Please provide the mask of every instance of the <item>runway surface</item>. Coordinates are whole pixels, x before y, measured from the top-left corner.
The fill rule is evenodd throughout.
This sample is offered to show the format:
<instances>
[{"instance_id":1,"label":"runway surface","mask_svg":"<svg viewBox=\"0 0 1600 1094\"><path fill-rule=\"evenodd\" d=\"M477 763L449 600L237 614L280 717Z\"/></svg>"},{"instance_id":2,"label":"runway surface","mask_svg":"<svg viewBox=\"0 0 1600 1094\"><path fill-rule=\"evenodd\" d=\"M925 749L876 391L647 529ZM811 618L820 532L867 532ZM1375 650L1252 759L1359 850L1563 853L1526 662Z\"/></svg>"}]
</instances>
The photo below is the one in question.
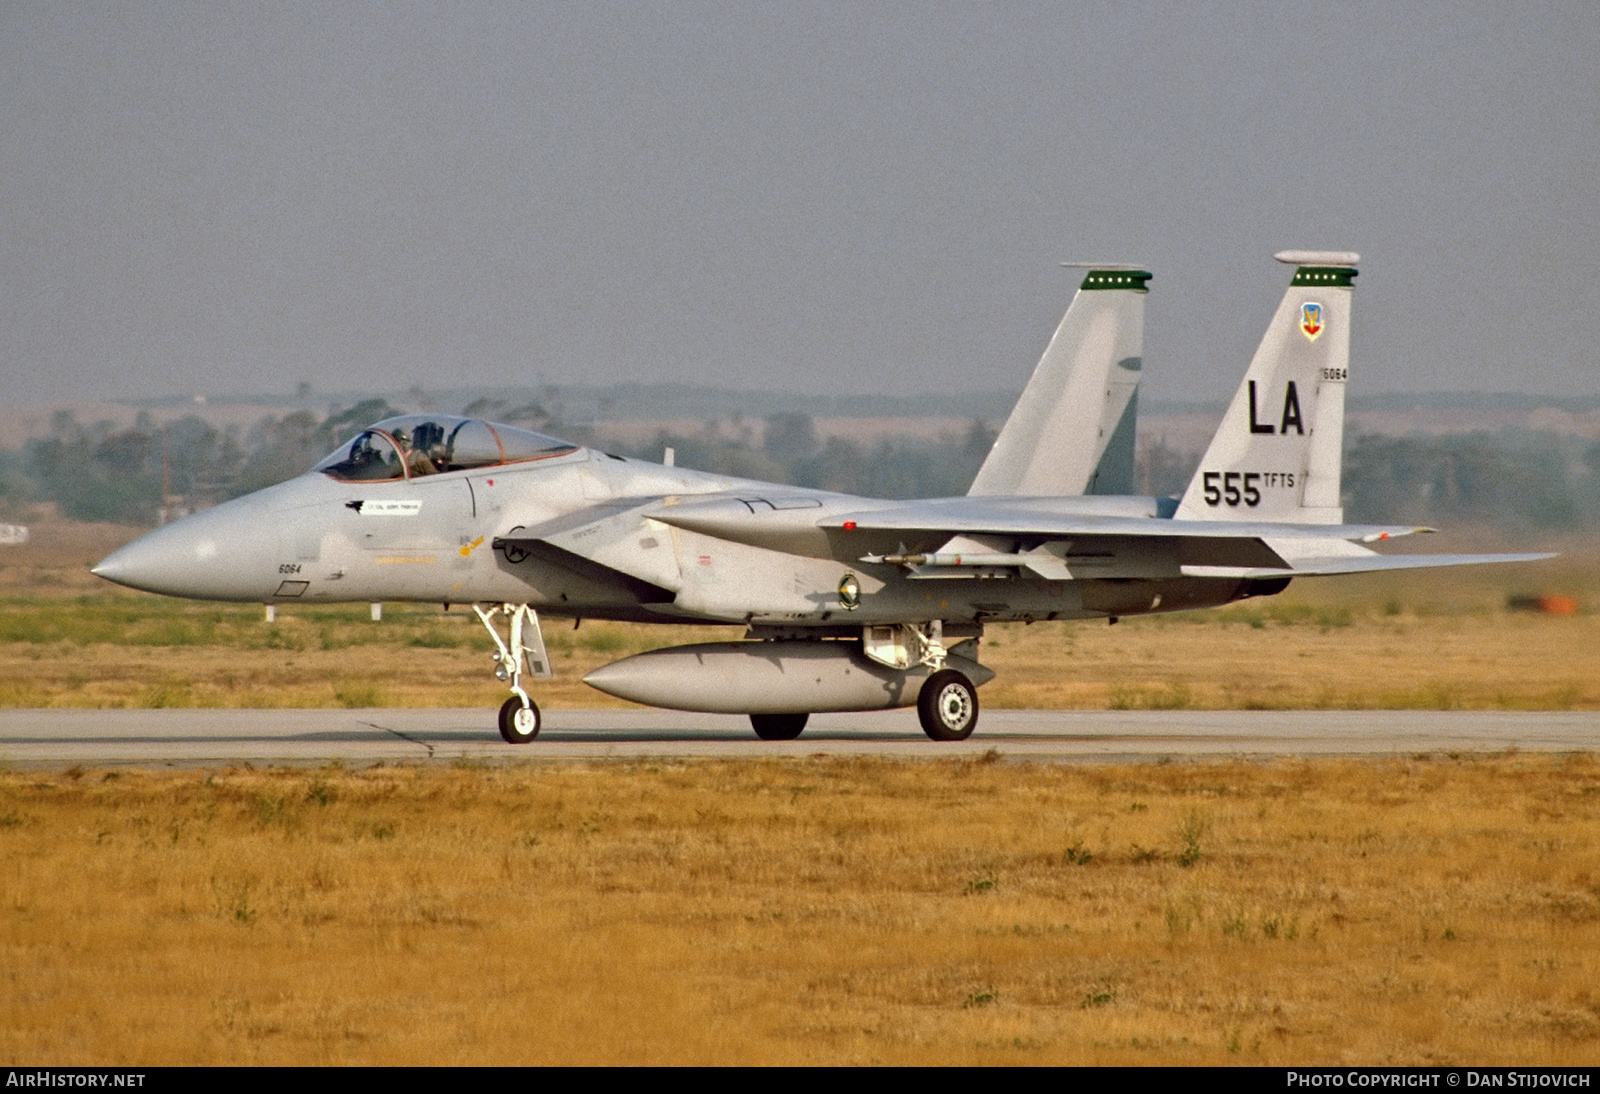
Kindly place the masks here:
<instances>
[{"instance_id":1,"label":"runway surface","mask_svg":"<svg viewBox=\"0 0 1600 1094\"><path fill-rule=\"evenodd\" d=\"M992 749L1005 758L1043 762L1107 762L1297 756L1376 756L1447 752L1562 752L1600 749L1600 712L1479 712L985 711L976 734L966 742L938 744L921 734L914 711L814 715L802 737L792 742L760 742L742 717L645 710L546 710L540 737L527 745L506 745L494 730L495 711L484 709L226 710L0 710L0 766L16 768L122 765L197 768L250 764L254 766L543 760L862 755L925 759L981 755Z\"/></svg>"}]
</instances>

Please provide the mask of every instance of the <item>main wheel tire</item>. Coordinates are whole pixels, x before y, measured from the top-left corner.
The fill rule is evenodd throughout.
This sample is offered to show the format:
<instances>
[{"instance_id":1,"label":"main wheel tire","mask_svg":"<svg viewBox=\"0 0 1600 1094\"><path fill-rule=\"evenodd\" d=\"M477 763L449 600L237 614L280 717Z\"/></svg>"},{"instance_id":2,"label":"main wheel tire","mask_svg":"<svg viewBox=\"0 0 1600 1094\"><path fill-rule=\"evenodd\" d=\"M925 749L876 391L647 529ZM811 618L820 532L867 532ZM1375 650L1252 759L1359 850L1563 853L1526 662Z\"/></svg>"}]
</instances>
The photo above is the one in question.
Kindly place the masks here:
<instances>
[{"instance_id":1,"label":"main wheel tire","mask_svg":"<svg viewBox=\"0 0 1600 1094\"><path fill-rule=\"evenodd\" d=\"M513 744L523 744L532 741L539 733L541 722L539 708L530 700L525 707L522 699L514 695L505 702L500 709L498 719L500 734L506 742Z\"/></svg>"},{"instance_id":2,"label":"main wheel tire","mask_svg":"<svg viewBox=\"0 0 1600 1094\"><path fill-rule=\"evenodd\" d=\"M932 674L925 682L919 694L918 705L919 719L926 735L936 741L960 741L970 737L978 721L979 706L976 690L968 678L958 671L947 669Z\"/></svg>"},{"instance_id":3,"label":"main wheel tire","mask_svg":"<svg viewBox=\"0 0 1600 1094\"><path fill-rule=\"evenodd\" d=\"M749 717L756 734L760 739L768 741L782 741L793 740L799 737L809 718L809 713L779 713L777 714L751 714Z\"/></svg>"}]
</instances>

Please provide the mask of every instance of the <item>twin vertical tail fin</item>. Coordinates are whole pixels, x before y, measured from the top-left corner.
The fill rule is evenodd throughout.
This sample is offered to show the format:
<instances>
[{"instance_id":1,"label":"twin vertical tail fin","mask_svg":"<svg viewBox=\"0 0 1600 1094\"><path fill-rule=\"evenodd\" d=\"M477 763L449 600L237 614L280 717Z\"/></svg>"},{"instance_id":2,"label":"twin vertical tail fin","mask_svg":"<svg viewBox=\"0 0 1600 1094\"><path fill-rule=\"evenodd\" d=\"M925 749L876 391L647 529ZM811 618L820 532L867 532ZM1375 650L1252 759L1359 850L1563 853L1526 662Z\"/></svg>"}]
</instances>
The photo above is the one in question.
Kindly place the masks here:
<instances>
[{"instance_id":1,"label":"twin vertical tail fin","mask_svg":"<svg viewBox=\"0 0 1600 1094\"><path fill-rule=\"evenodd\" d=\"M1137 389L1141 373L1144 307L1150 273L1132 266L1103 265L1090 267L1027 386L969 489L969 495L1074 496L1084 494L1133 494Z\"/></svg>"},{"instance_id":2,"label":"twin vertical tail fin","mask_svg":"<svg viewBox=\"0 0 1600 1094\"><path fill-rule=\"evenodd\" d=\"M1352 253L1284 251L1274 257L1296 267L1295 274L1212 441L1174 516L1191 520L1241 520L1310 524L1337 524L1343 522L1340 498L1345 394L1349 362L1350 309L1358 256Z\"/></svg>"}]
</instances>

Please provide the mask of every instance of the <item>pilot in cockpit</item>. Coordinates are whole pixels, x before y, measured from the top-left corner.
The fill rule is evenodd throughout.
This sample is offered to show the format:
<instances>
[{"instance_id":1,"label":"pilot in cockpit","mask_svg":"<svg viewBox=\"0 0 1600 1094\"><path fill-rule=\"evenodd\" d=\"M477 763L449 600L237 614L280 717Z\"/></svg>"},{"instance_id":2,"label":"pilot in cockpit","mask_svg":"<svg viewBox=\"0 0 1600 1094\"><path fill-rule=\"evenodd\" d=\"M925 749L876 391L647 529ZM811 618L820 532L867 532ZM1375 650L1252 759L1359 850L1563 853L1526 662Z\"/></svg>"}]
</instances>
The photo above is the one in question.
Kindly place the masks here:
<instances>
[{"instance_id":1,"label":"pilot in cockpit","mask_svg":"<svg viewBox=\"0 0 1600 1094\"><path fill-rule=\"evenodd\" d=\"M403 453L409 476L414 477L434 474L444 469L448 460L445 450L443 429L437 422L425 421L417 424L413 432L409 433L402 428L395 428L391 434Z\"/></svg>"},{"instance_id":2,"label":"pilot in cockpit","mask_svg":"<svg viewBox=\"0 0 1600 1094\"><path fill-rule=\"evenodd\" d=\"M415 451L420 454L428 465L428 470L419 472L414 468L413 473L429 473L442 472L450 469L450 460L444 425L432 420L419 423L415 428L413 442Z\"/></svg>"}]
</instances>

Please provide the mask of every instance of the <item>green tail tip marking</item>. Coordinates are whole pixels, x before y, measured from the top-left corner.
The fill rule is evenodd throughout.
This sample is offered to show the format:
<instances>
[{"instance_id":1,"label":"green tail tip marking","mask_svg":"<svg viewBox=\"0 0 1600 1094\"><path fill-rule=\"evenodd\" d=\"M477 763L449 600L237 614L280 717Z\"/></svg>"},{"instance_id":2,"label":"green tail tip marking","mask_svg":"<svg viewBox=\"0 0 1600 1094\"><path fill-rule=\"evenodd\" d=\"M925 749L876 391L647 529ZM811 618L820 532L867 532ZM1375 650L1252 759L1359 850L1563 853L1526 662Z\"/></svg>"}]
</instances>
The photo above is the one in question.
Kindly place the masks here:
<instances>
[{"instance_id":1,"label":"green tail tip marking","mask_svg":"<svg viewBox=\"0 0 1600 1094\"><path fill-rule=\"evenodd\" d=\"M1331 287L1351 287L1358 272L1354 267L1325 267L1303 266L1297 268L1291 285L1297 287L1309 286L1316 287L1322 286Z\"/></svg>"},{"instance_id":2,"label":"green tail tip marking","mask_svg":"<svg viewBox=\"0 0 1600 1094\"><path fill-rule=\"evenodd\" d=\"M1140 270L1090 270L1080 286L1080 291L1099 290L1119 290L1148 291L1146 284L1153 276L1151 272Z\"/></svg>"}]
</instances>

